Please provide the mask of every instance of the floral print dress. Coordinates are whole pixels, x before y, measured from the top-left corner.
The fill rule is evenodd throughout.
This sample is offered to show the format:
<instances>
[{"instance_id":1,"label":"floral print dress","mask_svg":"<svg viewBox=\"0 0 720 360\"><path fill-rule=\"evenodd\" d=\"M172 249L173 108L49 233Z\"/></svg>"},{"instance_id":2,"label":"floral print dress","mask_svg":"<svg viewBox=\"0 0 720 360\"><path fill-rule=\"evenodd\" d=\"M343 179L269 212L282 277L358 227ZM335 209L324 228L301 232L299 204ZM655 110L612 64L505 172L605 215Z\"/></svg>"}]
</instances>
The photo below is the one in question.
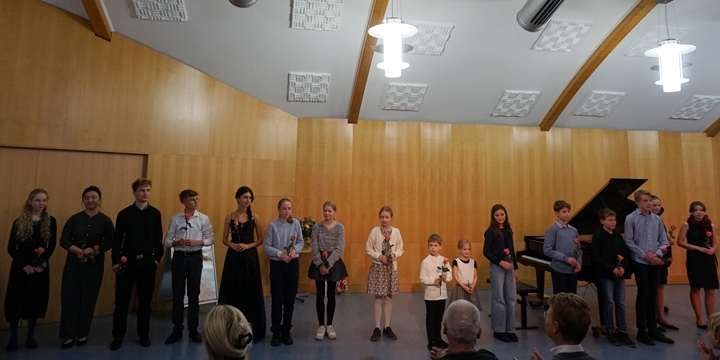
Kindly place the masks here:
<instances>
[{"instance_id":1,"label":"floral print dress","mask_svg":"<svg viewBox=\"0 0 720 360\"><path fill-rule=\"evenodd\" d=\"M372 262L371 265L368 277L368 293L378 296L391 296L399 293L399 279L397 270L395 270L392 262L385 264ZM388 241L382 241L382 253L386 255L392 254L392 244ZM392 229L382 230L381 229L383 237L389 238L392 233Z\"/></svg>"}]
</instances>

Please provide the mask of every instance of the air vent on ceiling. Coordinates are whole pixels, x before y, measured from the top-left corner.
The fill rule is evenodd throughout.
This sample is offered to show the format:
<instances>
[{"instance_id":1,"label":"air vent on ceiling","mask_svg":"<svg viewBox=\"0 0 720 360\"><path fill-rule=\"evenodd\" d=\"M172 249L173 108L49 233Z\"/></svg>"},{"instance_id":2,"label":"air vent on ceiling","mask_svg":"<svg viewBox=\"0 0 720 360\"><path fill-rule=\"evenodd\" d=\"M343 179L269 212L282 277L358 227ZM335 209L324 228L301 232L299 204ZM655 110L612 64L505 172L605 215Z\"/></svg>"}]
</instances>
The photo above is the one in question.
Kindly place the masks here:
<instances>
[{"instance_id":1,"label":"air vent on ceiling","mask_svg":"<svg viewBox=\"0 0 720 360\"><path fill-rule=\"evenodd\" d=\"M720 103L720 96L714 96L694 95L684 103L669 119L686 120L700 120L716 106Z\"/></svg>"},{"instance_id":2,"label":"air vent on ceiling","mask_svg":"<svg viewBox=\"0 0 720 360\"><path fill-rule=\"evenodd\" d=\"M327 100L329 89L329 83L330 73L308 73L290 72L288 75L288 87L287 102L326 102Z\"/></svg>"},{"instance_id":3,"label":"air vent on ceiling","mask_svg":"<svg viewBox=\"0 0 720 360\"><path fill-rule=\"evenodd\" d=\"M392 111L411 111L418 112L421 105L428 86L427 84L416 84L390 83L389 85L387 94L382 109Z\"/></svg>"},{"instance_id":4,"label":"air vent on ceiling","mask_svg":"<svg viewBox=\"0 0 720 360\"><path fill-rule=\"evenodd\" d=\"M523 29L533 32L540 30L544 24L545 24L564 1L565 0L527 0L526 4L523 6L517 14L517 21Z\"/></svg>"},{"instance_id":5,"label":"air vent on ceiling","mask_svg":"<svg viewBox=\"0 0 720 360\"><path fill-rule=\"evenodd\" d=\"M540 94L538 91L518 91L506 90L499 100L491 116L494 117L526 117Z\"/></svg>"},{"instance_id":6,"label":"air vent on ceiling","mask_svg":"<svg viewBox=\"0 0 720 360\"><path fill-rule=\"evenodd\" d=\"M133 0L133 2L138 19L145 20L175 21L184 22L188 20L183 0Z\"/></svg>"}]
</instances>

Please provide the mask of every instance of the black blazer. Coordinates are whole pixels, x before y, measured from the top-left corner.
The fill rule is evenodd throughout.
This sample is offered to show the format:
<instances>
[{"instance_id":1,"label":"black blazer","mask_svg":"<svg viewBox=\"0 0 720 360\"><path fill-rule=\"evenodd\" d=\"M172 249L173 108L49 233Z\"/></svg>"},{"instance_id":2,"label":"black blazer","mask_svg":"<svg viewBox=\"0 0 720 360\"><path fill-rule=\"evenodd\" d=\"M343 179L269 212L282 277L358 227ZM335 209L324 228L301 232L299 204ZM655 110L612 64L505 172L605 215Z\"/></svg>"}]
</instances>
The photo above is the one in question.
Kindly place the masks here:
<instances>
[{"instance_id":1,"label":"black blazer","mask_svg":"<svg viewBox=\"0 0 720 360\"><path fill-rule=\"evenodd\" d=\"M620 233L615 230L611 234L602 228L592 236L591 254L592 266L596 269L596 273L601 277L614 279L615 275L613 273L614 269L620 265L625 271L623 278L629 279L632 273L631 268L631 263L630 252L626 245L624 240ZM622 261L617 260L618 255L623 257Z\"/></svg>"}]
</instances>

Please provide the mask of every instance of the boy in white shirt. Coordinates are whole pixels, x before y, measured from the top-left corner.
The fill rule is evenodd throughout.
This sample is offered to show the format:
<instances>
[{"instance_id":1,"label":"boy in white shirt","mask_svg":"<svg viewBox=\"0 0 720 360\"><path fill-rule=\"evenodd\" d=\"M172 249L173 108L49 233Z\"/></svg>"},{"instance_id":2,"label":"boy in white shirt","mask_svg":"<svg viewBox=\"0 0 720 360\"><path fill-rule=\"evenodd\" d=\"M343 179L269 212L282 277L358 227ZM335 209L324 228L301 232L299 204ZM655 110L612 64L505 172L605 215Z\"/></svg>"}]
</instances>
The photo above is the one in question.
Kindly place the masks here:
<instances>
[{"instance_id":1,"label":"boy in white shirt","mask_svg":"<svg viewBox=\"0 0 720 360\"><path fill-rule=\"evenodd\" d=\"M438 254L442 248L442 238L436 234L432 234L428 239L428 246L430 253L421 263L420 276L420 281L425 285L426 323L426 327L428 338L428 350L432 349L432 347L447 348L447 343L441 339L441 325L447 297L447 292L446 283L452 279L451 267L448 259Z\"/></svg>"}]
</instances>

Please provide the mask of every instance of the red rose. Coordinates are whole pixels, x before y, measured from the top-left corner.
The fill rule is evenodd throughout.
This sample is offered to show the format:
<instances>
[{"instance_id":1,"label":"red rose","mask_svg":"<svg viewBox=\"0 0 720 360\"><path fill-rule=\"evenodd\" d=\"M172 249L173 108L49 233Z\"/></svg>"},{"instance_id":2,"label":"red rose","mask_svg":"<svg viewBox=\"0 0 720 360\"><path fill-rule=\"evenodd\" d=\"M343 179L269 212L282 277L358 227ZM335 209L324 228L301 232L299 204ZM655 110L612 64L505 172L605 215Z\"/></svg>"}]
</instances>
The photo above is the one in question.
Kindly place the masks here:
<instances>
[{"instance_id":1,"label":"red rose","mask_svg":"<svg viewBox=\"0 0 720 360\"><path fill-rule=\"evenodd\" d=\"M676 226L675 225L671 225L670 228L672 230L676 230Z\"/></svg>"},{"instance_id":2,"label":"red rose","mask_svg":"<svg viewBox=\"0 0 720 360\"><path fill-rule=\"evenodd\" d=\"M448 264L449 262L450 261L446 258L444 258L443 262L444 264Z\"/></svg>"},{"instance_id":3,"label":"red rose","mask_svg":"<svg viewBox=\"0 0 720 360\"><path fill-rule=\"evenodd\" d=\"M293 235L290 237L291 241L294 241L296 239L295 235Z\"/></svg>"},{"instance_id":4,"label":"red rose","mask_svg":"<svg viewBox=\"0 0 720 360\"><path fill-rule=\"evenodd\" d=\"M99 245L95 245L93 248L94 251L98 252L100 251L100 247Z\"/></svg>"},{"instance_id":5,"label":"red rose","mask_svg":"<svg viewBox=\"0 0 720 360\"><path fill-rule=\"evenodd\" d=\"M506 247L503 251L506 256L510 254L510 250L507 248Z\"/></svg>"},{"instance_id":6,"label":"red rose","mask_svg":"<svg viewBox=\"0 0 720 360\"><path fill-rule=\"evenodd\" d=\"M187 222L191 217L191 214L186 213L184 215Z\"/></svg>"},{"instance_id":7,"label":"red rose","mask_svg":"<svg viewBox=\"0 0 720 360\"><path fill-rule=\"evenodd\" d=\"M321 257L328 258L328 256L329 256L327 251L323 251L321 255L323 256Z\"/></svg>"},{"instance_id":8,"label":"red rose","mask_svg":"<svg viewBox=\"0 0 720 360\"><path fill-rule=\"evenodd\" d=\"M667 248L663 248L662 251L663 254L667 254L668 250Z\"/></svg>"},{"instance_id":9,"label":"red rose","mask_svg":"<svg viewBox=\"0 0 720 360\"><path fill-rule=\"evenodd\" d=\"M237 220L233 220L233 224L234 226L238 226L239 224Z\"/></svg>"},{"instance_id":10,"label":"red rose","mask_svg":"<svg viewBox=\"0 0 720 360\"><path fill-rule=\"evenodd\" d=\"M43 247L39 247L34 250L38 255L42 255L40 254L44 253L45 249Z\"/></svg>"},{"instance_id":11,"label":"red rose","mask_svg":"<svg viewBox=\"0 0 720 360\"><path fill-rule=\"evenodd\" d=\"M389 241L390 239L390 235L385 235L384 237L384 241Z\"/></svg>"},{"instance_id":12,"label":"red rose","mask_svg":"<svg viewBox=\"0 0 720 360\"><path fill-rule=\"evenodd\" d=\"M125 264L127 262L127 258L125 256L121 256L120 261L121 264Z\"/></svg>"},{"instance_id":13,"label":"red rose","mask_svg":"<svg viewBox=\"0 0 720 360\"><path fill-rule=\"evenodd\" d=\"M705 235L708 237L712 237L713 235L713 233L709 231L707 231Z\"/></svg>"},{"instance_id":14,"label":"red rose","mask_svg":"<svg viewBox=\"0 0 720 360\"><path fill-rule=\"evenodd\" d=\"M617 255L617 260L619 261L621 261L625 258L621 255Z\"/></svg>"},{"instance_id":15,"label":"red rose","mask_svg":"<svg viewBox=\"0 0 720 360\"><path fill-rule=\"evenodd\" d=\"M576 238L572 241L576 244L579 244L579 240L580 239Z\"/></svg>"}]
</instances>

